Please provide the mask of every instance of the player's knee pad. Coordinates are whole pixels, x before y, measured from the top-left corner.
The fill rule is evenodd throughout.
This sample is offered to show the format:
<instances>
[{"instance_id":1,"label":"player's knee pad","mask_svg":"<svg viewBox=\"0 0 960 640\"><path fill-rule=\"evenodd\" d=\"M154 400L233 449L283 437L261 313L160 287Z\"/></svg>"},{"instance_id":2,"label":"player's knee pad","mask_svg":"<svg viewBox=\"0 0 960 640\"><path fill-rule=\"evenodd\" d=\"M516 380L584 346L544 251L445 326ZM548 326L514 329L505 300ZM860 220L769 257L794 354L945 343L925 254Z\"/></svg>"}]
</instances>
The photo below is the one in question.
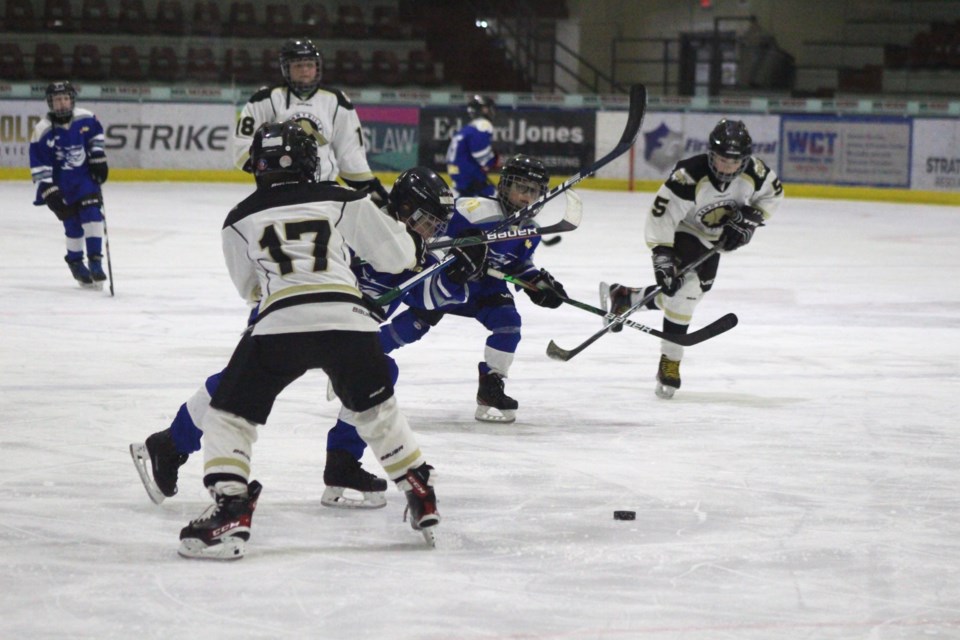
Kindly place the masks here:
<instances>
[{"instance_id":1,"label":"player's knee pad","mask_svg":"<svg viewBox=\"0 0 960 640\"><path fill-rule=\"evenodd\" d=\"M686 325L690 323L693 313L703 294L698 276L693 272L686 274L682 287L672 296L662 296L661 300L665 318L677 324Z\"/></svg>"}]
</instances>

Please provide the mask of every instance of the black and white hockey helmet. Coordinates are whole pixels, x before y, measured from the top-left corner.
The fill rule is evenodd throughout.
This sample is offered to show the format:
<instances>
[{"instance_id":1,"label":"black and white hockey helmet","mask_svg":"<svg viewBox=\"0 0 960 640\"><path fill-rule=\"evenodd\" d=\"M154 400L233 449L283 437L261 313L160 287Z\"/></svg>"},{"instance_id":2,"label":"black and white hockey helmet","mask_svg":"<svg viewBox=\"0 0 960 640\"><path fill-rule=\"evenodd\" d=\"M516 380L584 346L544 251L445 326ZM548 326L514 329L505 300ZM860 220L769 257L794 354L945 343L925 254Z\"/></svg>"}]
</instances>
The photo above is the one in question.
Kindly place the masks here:
<instances>
[{"instance_id":1,"label":"black and white hockey helmet","mask_svg":"<svg viewBox=\"0 0 960 640\"><path fill-rule=\"evenodd\" d=\"M285 82L293 92L299 95L305 95L315 91L321 81L323 65L322 57L316 46L308 39L292 39L287 41L282 45L279 55L280 68ZM294 82L290 75L290 63L301 60L307 60L314 61L316 66L316 73L313 80L308 82Z\"/></svg>"},{"instance_id":2,"label":"black and white hockey helmet","mask_svg":"<svg viewBox=\"0 0 960 640\"><path fill-rule=\"evenodd\" d=\"M721 119L711 132L709 138L709 150L708 155L710 170L719 181L730 182L744 170L752 153L752 140L743 121Z\"/></svg>"},{"instance_id":3,"label":"black and white hockey helmet","mask_svg":"<svg viewBox=\"0 0 960 640\"><path fill-rule=\"evenodd\" d=\"M454 211L454 197L452 191L442 177L428 167L415 167L400 174L394 183L389 195L387 208L391 215L425 238L437 237L444 233L447 224Z\"/></svg>"},{"instance_id":4,"label":"black and white hockey helmet","mask_svg":"<svg viewBox=\"0 0 960 640\"><path fill-rule=\"evenodd\" d=\"M77 94L76 90L70 81L55 81L47 85L45 93L46 102L52 116L58 121L63 122L72 118L73 112L75 106ZM57 95L67 95L70 99L69 108L54 109L53 98Z\"/></svg>"},{"instance_id":5,"label":"black and white hockey helmet","mask_svg":"<svg viewBox=\"0 0 960 640\"><path fill-rule=\"evenodd\" d=\"M303 130L295 120L288 120L281 123L266 123L260 126L254 135L250 153L252 170L259 184L293 180L307 182L316 182L318 145L315 139Z\"/></svg>"},{"instance_id":6,"label":"black and white hockey helmet","mask_svg":"<svg viewBox=\"0 0 960 640\"><path fill-rule=\"evenodd\" d=\"M538 159L522 154L518 154L508 159L503 165L497 188L497 197L505 211L509 214L513 213L524 207L519 201L532 202L544 195L548 189L550 176L544 164Z\"/></svg>"},{"instance_id":7,"label":"black and white hockey helmet","mask_svg":"<svg viewBox=\"0 0 960 640\"><path fill-rule=\"evenodd\" d=\"M479 117L483 117L492 120L496 112L496 106L494 101L490 96L474 95L470 99L467 104L467 111L470 118L475 119Z\"/></svg>"}]
</instances>

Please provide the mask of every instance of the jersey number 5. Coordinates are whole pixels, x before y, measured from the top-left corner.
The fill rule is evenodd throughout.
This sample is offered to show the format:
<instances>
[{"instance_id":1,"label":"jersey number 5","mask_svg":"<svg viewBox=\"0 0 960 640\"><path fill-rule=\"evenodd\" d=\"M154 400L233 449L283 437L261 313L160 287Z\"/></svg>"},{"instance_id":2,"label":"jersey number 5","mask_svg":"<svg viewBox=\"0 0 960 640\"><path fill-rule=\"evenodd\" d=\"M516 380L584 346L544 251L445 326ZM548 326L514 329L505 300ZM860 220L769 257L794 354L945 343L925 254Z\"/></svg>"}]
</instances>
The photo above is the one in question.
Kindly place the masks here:
<instances>
[{"instance_id":1,"label":"jersey number 5","mask_svg":"<svg viewBox=\"0 0 960 640\"><path fill-rule=\"evenodd\" d=\"M325 220L310 220L286 223L283 226L284 234L288 240L299 240L303 234L314 233L314 246L313 253L314 259L313 272L325 271L327 267L327 247L331 234L330 223ZM284 252L282 248L283 241L280 237L275 227L272 225L265 228L259 242L260 248L266 250L279 268L281 276L293 272L293 259Z\"/></svg>"}]
</instances>

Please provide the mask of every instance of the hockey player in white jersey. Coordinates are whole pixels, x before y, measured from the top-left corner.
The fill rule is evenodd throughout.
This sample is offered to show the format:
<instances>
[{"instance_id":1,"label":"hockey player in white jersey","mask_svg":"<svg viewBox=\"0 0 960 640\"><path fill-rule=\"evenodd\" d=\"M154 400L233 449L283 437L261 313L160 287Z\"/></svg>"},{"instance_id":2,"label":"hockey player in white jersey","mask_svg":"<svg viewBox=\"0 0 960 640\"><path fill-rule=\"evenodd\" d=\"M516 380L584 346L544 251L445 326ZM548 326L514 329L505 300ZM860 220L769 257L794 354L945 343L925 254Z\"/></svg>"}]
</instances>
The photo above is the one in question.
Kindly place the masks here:
<instances>
[{"instance_id":1,"label":"hockey player in white jersey","mask_svg":"<svg viewBox=\"0 0 960 640\"><path fill-rule=\"evenodd\" d=\"M750 242L756 229L777 211L783 198L783 188L775 172L752 155L752 139L743 121L722 119L710 133L708 152L679 161L657 193L646 221L645 239L652 252L654 276L661 292L646 306L664 311L663 328L664 333L686 334L696 307L705 293L712 288L720 260L720 254L716 254L679 279L676 273L719 243L724 253L734 251ZM680 370L684 347L664 340L661 344L661 356L657 373L655 393L658 397L670 399L681 385ZM600 293L603 306L610 302L610 311L619 315L638 302L656 287L636 288L615 284L600 283Z\"/></svg>"},{"instance_id":2,"label":"hockey player in white jersey","mask_svg":"<svg viewBox=\"0 0 960 640\"><path fill-rule=\"evenodd\" d=\"M294 121L265 124L255 133L250 157L258 189L230 212L223 226L222 241L228 271L241 297L259 305L258 317L237 346L202 421L205 443L204 483L216 502L181 531L180 555L193 558L232 559L243 557L261 485L250 481L252 450L259 425L265 424L278 394L309 369L325 370L350 419L389 475L406 494L412 525L431 543L438 518L431 466L426 463L407 420L399 411L386 361L377 336L378 324L365 306L350 264L350 250L382 272L399 272L421 265L426 253L422 239L403 224L385 215L367 196L329 182L317 182L317 142Z\"/></svg>"},{"instance_id":3,"label":"hockey player in white jersey","mask_svg":"<svg viewBox=\"0 0 960 640\"><path fill-rule=\"evenodd\" d=\"M343 92L322 84L322 55L309 39L293 39L285 42L281 48L279 57L284 83L262 89L253 94L243 109L236 124L233 139L234 160L237 167L250 172L250 146L254 134L263 123L296 120L304 130L316 139L318 152L318 180L336 180L338 177L351 187L371 194L379 207L386 204L387 192L370 169L363 144L361 124L353 104Z\"/></svg>"}]
</instances>

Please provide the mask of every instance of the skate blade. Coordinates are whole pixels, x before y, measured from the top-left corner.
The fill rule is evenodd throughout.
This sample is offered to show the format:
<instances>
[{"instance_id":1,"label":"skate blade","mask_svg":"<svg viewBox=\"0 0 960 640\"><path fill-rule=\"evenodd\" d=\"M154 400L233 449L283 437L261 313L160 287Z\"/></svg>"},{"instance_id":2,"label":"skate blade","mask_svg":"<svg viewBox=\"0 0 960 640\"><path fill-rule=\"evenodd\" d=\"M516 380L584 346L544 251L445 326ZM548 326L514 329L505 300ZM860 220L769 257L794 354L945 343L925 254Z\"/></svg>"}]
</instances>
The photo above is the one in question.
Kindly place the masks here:
<instances>
[{"instance_id":1,"label":"skate blade","mask_svg":"<svg viewBox=\"0 0 960 640\"><path fill-rule=\"evenodd\" d=\"M321 498L321 505L329 507L347 509L374 509L386 507L385 492L363 492L351 490L354 495L360 495L359 499L345 494L346 489L342 487L337 487L327 486Z\"/></svg>"},{"instance_id":2,"label":"skate blade","mask_svg":"<svg viewBox=\"0 0 960 640\"><path fill-rule=\"evenodd\" d=\"M137 471L145 489L152 502L159 505L163 502L166 496L163 494L153 480L151 474L151 461L145 444L141 443L133 443L129 445L129 450Z\"/></svg>"},{"instance_id":3,"label":"skate blade","mask_svg":"<svg viewBox=\"0 0 960 640\"><path fill-rule=\"evenodd\" d=\"M79 286L83 289L92 290L96 290L103 291L103 282L96 282L86 283L77 281Z\"/></svg>"},{"instance_id":4,"label":"skate blade","mask_svg":"<svg viewBox=\"0 0 960 640\"><path fill-rule=\"evenodd\" d=\"M428 547L432 548L436 548L437 543L436 530L435 532L436 526L431 526L420 529L420 532L424 539Z\"/></svg>"},{"instance_id":5,"label":"skate blade","mask_svg":"<svg viewBox=\"0 0 960 640\"><path fill-rule=\"evenodd\" d=\"M601 309L609 312L609 283L602 281L599 284L599 305ZM602 324L604 327L610 324L610 321L606 318L602 318Z\"/></svg>"},{"instance_id":6,"label":"skate blade","mask_svg":"<svg viewBox=\"0 0 960 640\"><path fill-rule=\"evenodd\" d=\"M668 386L658 382L655 391L656 396L663 399L672 399L677 389L674 387Z\"/></svg>"},{"instance_id":7,"label":"skate blade","mask_svg":"<svg viewBox=\"0 0 960 640\"><path fill-rule=\"evenodd\" d=\"M482 422L501 423L513 423L515 420L515 410L500 410L495 408L482 405L478 405L475 415L475 419Z\"/></svg>"},{"instance_id":8,"label":"skate blade","mask_svg":"<svg viewBox=\"0 0 960 640\"><path fill-rule=\"evenodd\" d=\"M197 539L183 539L177 552L181 557L193 559L216 560L225 561L241 559L245 554L245 541L235 537L229 537L214 545L207 545Z\"/></svg>"}]
</instances>

